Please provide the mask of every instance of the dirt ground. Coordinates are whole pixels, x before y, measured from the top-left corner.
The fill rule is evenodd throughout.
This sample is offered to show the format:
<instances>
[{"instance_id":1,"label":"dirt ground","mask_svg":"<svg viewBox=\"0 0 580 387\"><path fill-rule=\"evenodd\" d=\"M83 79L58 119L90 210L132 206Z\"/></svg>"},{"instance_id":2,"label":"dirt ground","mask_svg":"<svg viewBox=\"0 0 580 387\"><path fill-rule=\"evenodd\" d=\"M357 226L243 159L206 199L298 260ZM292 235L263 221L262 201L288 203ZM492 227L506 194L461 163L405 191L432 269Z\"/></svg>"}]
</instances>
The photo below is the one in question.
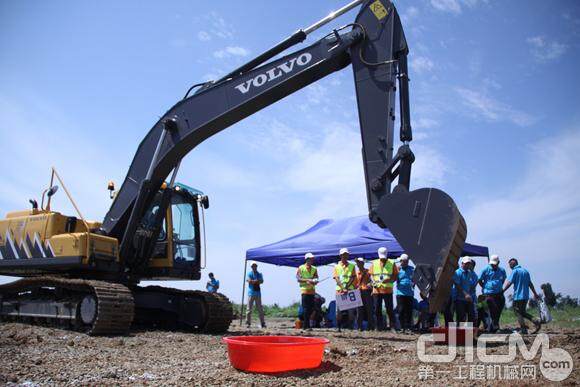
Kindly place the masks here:
<instances>
[{"instance_id":1,"label":"dirt ground","mask_svg":"<svg viewBox=\"0 0 580 387\"><path fill-rule=\"evenodd\" d=\"M290 327L294 324L288 319L271 319L267 330L249 330L240 328L238 322L233 323L228 335L259 334L308 335L324 337L330 339L320 368L273 375L263 375L240 372L230 366L225 345L221 341L222 336L159 331L133 332L129 337L93 337L57 329L5 323L0 324L0 385L218 385L315 385L319 386L388 385L394 384L411 385L429 385L496 384L545 385L550 382L540 373L540 354L534 360L525 360L519 352L516 361L505 366L484 364L475 359L473 363L465 362L463 348L458 350L459 356L451 363L421 363L417 356L416 344L418 335L413 334L337 331L325 329L305 333ZM555 329L548 326L542 331L550 336L550 348L561 348L569 352L575 364L573 372L562 384L575 385L580 382L580 329ZM427 346L427 353L442 354L447 353L447 346ZM487 350L492 353L505 354L509 351L506 343ZM525 340L529 349L534 336L527 336Z\"/></svg>"}]
</instances>

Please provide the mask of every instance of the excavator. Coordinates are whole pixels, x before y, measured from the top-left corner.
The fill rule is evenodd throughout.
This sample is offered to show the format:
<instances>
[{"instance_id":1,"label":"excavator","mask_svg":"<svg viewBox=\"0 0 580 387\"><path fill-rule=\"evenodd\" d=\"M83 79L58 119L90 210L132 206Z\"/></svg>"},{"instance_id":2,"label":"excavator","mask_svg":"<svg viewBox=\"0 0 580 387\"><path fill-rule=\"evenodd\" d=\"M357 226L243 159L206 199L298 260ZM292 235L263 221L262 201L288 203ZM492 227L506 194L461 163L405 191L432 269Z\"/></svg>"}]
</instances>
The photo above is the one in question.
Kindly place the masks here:
<instances>
[{"instance_id":1,"label":"excavator","mask_svg":"<svg viewBox=\"0 0 580 387\"><path fill-rule=\"evenodd\" d=\"M143 280L200 280L202 253L200 213L209 206L208 198L200 191L175 182L182 158L203 141L258 111L330 74L352 66L356 90L369 217L376 224L390 229L416 265L415 281L422 293L429 295L431 311L440 310L448 298L452 273L456 269L467 231L465 222L452 198L436 188L410 189L412 164L415 158L410 146L412 135L409 100L408 47L398 12L390 0L355 0L310 26L300 30L218 80L196 84L156 122L139 145L125 178L102 222L86 221L77 209L77 216L68 216L52 210L49 203L59 187L53 184L55 176L72 201L57 172L53 170L50 186L43 192L40 208L36 200L30 200L32 209L8 213L0 223L0 274L23 278L0 287L0 320L30 323L52 323L96 335L123 335L134 324L174 327L190 331L218 333L227 331L233 316L231 302L222 294L138 285ZM354 22L333 30L309 46L280 57L284 51L302 42L313 32L355 7L359 10ZM395 104L398 87L400 147L394 152Z\"/></svg>"}]
</instances>

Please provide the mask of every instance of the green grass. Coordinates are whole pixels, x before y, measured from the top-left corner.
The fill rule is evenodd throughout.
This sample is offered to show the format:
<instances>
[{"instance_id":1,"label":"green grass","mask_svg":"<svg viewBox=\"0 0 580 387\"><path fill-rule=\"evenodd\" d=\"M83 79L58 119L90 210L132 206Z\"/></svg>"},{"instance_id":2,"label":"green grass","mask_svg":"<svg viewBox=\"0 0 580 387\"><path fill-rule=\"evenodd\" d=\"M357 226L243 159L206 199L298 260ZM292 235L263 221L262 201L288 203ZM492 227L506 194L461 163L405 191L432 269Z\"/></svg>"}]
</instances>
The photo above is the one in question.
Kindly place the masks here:
<instances>
[{"instance_id":1,"label":"green grass","mask_svg":"<svg viewBox=\"0 0 580 387\"><path fill-rule=\"evenodd\" d=\"M300 303L296 302L288 306L282 307L277 304L269 305L263 305L265 317L272 317L295 318L298 314L299 304ZM234 310L238 317L241 310L240 304L234 304ZM254 307L253 315L257 317L258 315L257 311ZM245 313L247 306L244 309L244 313Z\"/></svg>"},{"instance_id":2,"label":"green grass","mask_svg":"<svg viewBox=\"0 0 580 387\"><path fill-rule=\"evenodd\" d=\"M564 306L566 307L550 308L553 320L549 325L563 328L580 328L580 307ZM502 325L517 326L517 318L512 308L504 310L502 314L500 324ZM539 316L537 308L528 308L528 312L535 317Z\"/></svg>"},{"instance_id":3,"label":"green grass","mask_svg":"<svg viewBox=\"0 0 580 387\"><path fill-rule=\"evenodd\" d=\"M580 328L580 307L564 306L565 307L550 308L553 320L549 325L561 328ZM295 318L298 314L299 303L297 302L290 305L282 307L277 304L269 305L264 305L264 312L267 317ZM517 318L512 307L503 311L500 324L503 326L517 326ZM538 312L537 308L528 308L528 312L538 318ZM239 304L234 304L234 309L238 317L241 309ZM257 317L257 312L255 309L253 315ZM441 322L443 325L443 319L441 315Z\"/></svg>"}]
</instances>

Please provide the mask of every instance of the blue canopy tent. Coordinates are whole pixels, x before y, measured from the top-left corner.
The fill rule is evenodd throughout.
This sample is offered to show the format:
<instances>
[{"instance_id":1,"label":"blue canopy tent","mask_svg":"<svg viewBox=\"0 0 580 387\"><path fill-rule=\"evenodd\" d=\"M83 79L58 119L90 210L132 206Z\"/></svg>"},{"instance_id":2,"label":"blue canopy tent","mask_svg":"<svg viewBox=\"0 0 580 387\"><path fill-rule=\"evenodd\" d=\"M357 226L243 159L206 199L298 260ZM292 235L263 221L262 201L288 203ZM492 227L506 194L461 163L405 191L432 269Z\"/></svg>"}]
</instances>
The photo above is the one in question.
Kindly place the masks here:
<instances>
[{"instance_id":1,"label":"blue canopy tent","mask_svg":"<svg viewBox=\"0 0 580 387\"><path fill-rule=\"evenodd\" d=\"M338 219L326 219L322 220L304 232L278 242L247 250L245 259L281 266L299 267L304 261L304 254L310 252L315 254L315 265L325 265L339 261L338 252L341 247L348 247L352 257L362 257L368 259L376 258L378 248L383 246L388 249L389 257L395 258L401 255L404 251L392 234L388 229L383 229L370 221L366 215L348 218ZM462 255L477 256L488 256L489 252L487 247L465 243Z\"/></svg>"},{"instance_id":2,"label":"blue canopy tent","mask_svg":"<svg viewBox=\"0 0 580 387\"><path fill-rule=\"evenodd\" d=\"M391 232L387 229L383 229L370 221L366 215L341 219L325 219L320 221L312 227L301 233L278 242L246 250L246 262L250 260L280 266L298 267L303 263L305 253L310 252L315 254L315 265L327 265L339 261L338 252L340 248L345 247L349 248L351 257L362 257L366 259L376 259L378 247L387 247L389 257L395 258L401 255L404 251ZM462 255L477 256L489 256L489 251L487 247L465 243ZM242 310L240 321L241 326L244 307L245 283L247 266L244 268L244 281L242 295Z\"/></svg>"}]
</instances>

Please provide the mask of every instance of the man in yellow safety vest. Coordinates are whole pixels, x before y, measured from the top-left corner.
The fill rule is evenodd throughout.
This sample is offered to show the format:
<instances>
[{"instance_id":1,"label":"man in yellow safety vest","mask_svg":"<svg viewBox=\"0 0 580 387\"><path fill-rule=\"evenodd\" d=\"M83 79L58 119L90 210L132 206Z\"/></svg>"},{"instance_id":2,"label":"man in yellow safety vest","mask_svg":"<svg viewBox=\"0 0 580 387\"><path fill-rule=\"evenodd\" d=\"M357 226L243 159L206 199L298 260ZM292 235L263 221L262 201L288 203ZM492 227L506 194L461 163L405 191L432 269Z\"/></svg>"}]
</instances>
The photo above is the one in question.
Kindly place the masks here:
<instances>
[{"instance_id":1,"label":"man in yellow safety vest","mask_svg":"<svg viewBox=\"0 0 580 387\"><path fill-rule=\"evenodd\" d=\"M314 256L311 252L310 253L305 254L305 263L298 268L296 276L301 292L301 301L302 305L304 322L303 327L309 330L311 329L311 319L314 309L314 299L316 291L315 288L318 281L318 275L317 268L313 266Z\"/></svg>"},{"instance_id":2,"label":"man in yellow safety vest","mask_svg":"<svg viewBox=\"0 0 580 387\"><path fill-rule=\"evenodd\" d=\"M341 248L339 252L340 262L334 267L333 277L336 282L336 295L338 296L356 288L356 272L354 263L348 263L349 256L349 252L348 248ZM349 329L353 328L355 313L356 308L343 311L338 311L338 308L336 313L337 321L337 327L345 327Z\"/></svg>"},{"instance_id":3,"label":"man in yellow safety vest","mask_svg":"<svg viewBox=\"0 0 580 387\"><path fill-rule=\"evenodd\" d=\"M369 271L371 277L373 289L372 295L376 318L376 324L375 329L382 330L386 328L386 324L383 323L382 306L384 302L387 315L389 319L389 329L395 329L395 324L393 306L393 284L396 280L398 275L398 269L393 260L388 259L388 251L384 246L378 249L379 258L373 261Z\"/></svg>"}]
</instances>

